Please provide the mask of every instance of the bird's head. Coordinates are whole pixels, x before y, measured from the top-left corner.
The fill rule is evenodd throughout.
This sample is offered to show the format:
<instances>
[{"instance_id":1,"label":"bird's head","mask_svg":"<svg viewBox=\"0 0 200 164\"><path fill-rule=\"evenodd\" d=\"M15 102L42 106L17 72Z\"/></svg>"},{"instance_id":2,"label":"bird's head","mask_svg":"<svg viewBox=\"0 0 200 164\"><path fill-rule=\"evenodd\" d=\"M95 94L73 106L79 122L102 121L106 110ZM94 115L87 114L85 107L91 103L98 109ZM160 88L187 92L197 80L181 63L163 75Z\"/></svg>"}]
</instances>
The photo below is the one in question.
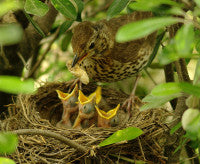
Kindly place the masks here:
<instances>
[{"instance_id":1,"label":"bird's head","mask_svg":"<svg viewBox=\"0 0 200 164\"><path fill-rule=\"evenodd\" d=\"M96 90L94 91L96 92L91 93L88 97L83 94L81 90L79 90L79 95L78 99L79 103L79 111L80 109L83 113L87 114L95 111L95 105L99 104L101 100L101 87L98 86Z\"/></svg>"},{"instance_id":2,"label":"bird's head","mask_svg":"<svg viewBox=\"0 0 200 164\"><path fill-rule=\"evenodd\" d=\"M110 51L114 44L114 42L112 38L113 36L110 34L108 29L107 26L102 23L95 24L91 22L86 21L81 23L80 23L76 26L73 28L72 33L73 31L72 41L71 41L74 54L75 54L74 59L72 63L72 67L75 66L76 63L79 63L87 58L91 57L92 56L100 56Z\"/></svg>"},{"instance_id":3,"label":"bird's head","mask_svg":"<svg viewBox=\"0 0 200 164\"><path fill-rule=\"evenodd\" d=\"M76 84L72 92L70 93L65 93L59 90L56 90L57 93L59 98L62 102L64 107L73 107L77 105L76 103L78 100L78 85Z\"/></svg>"},{"instance_id":4,"label":"bird's head","mask_svg":"<svg viewBox=\"0 0 200 164\"><path fill-rule=\"evenodd\" d=\"M96 106L95 107L98 114L98 127L103 127L107 128L108 127L115 126L117 125L119 121L117 115L117 113L120 107L120 104L118 104L116 108L115 106L115 108L110 110L107 112L104 111L98 108L100 107Z\"/></svg>"}]
</instances>

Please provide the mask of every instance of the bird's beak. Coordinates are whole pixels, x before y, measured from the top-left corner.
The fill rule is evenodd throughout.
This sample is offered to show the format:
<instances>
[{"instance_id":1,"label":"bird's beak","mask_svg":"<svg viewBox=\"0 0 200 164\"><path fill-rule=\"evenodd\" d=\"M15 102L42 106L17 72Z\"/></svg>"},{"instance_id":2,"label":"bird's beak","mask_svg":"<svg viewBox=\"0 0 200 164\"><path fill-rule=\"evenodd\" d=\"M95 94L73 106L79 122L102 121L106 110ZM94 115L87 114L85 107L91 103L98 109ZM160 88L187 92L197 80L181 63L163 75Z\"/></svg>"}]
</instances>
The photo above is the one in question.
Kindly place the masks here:
<instances>
[{"instance_id":1,"label":"bird's beak","mask_svg":"<svg viewBox=\"0 0 200 164\"><path fill-rule=\"evenodd\" d=\"M99 116L108 120L109 119L113 118L117 113L118 109L119 111L120 105L119 103L117 106L118 107L113 108L115 109L110 110L107 112L104 111L98 108L100 107L96 106L95 107L97 111Z\"/></svg>"},{"instance_id":2,"label":"bird's beak","mask_svg":"<svg viewBox=\"0 0 200 164\"><path fill-rule=\"evenodd\" d=\"M74 67L78 61L79 61L80 57L79 58L77 54L76 53L73 59L71 67Z\"/></svg>"}]
</instances>

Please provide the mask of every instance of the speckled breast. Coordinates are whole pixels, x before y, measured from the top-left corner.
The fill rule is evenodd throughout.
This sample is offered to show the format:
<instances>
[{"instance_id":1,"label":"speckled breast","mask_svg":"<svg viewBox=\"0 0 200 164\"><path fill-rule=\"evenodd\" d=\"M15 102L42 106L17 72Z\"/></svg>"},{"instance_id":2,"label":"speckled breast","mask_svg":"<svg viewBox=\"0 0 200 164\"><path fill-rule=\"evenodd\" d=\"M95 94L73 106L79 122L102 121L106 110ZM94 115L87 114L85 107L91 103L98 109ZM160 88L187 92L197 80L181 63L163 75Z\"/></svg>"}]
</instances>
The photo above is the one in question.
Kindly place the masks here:
<instances>
[{"instance_id":1,"label":"speckled breast","mask_svg":"<svg viewBox=\"0 0 200 164\"><path fill-rule=\"evenodd\" d=\"M148 59L148 57L143 57L141 58L137 58L137 59L130 62L124 63L120 63L119 61L113 60L112 61L112 62L105 60L101 59L101 60L94 59L92 58L85 60L81 63L80 62L80 67L84 69L87 73L89 77L90 78L97 82L113 82L122 80L135 75L142 70L147 63Z\"/></svg>"}]
</instances>

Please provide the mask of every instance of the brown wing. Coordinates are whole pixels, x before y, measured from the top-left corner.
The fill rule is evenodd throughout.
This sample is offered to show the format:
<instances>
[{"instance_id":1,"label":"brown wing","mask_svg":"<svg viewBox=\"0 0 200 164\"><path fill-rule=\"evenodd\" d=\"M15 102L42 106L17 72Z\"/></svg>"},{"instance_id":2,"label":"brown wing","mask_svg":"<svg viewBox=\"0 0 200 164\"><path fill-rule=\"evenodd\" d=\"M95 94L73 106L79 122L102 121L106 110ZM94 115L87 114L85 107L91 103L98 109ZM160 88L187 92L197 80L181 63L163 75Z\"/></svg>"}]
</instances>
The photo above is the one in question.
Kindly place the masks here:
<instances>
[{"instance_id":1,"label":"brown wing","mask_svg":"<svg viewBox=\"0 0 200 164\"><path fill-rule=\"evenodd\" d=\"M124 63L128 62L137 56L139 49L140 51L141 45L139 42L129 42L127 43L115 43L115 45L112 51L113 52L109 54L111 55L110 57L115 60L120 61L118 62Z\"/></svg>"},{"instance_id":2,"label":"brown wing","mask_svg":"<svg viewBox=\"0 0 200 164\"><path fill-rule=\"evenodd\" d=\"M146 53L148 53L148 48L150 52L154 46L156 37L156 33L154 33L144 38L128 42L123 43L119 43L115 42L114 47L112 51L112 53L110 53L112 59L114 59L123 63L129 62L133 60L140 54L144 51ZM150 12L134 12L134 13L126 15L116 18L114 18L108 21L109 22L104 21L108 27L112 29L112 35L115 36L119 28L120 27L128 23L151 17L152 17L152 13Z\"/></svg>"},{"instance_id":3,"label":"brown wing","mask_svg":"<svg viewBox=\"0 0 200 164\"><path fill-rule=\"evenodd\" d=\"M119 43L115 42L115 45L112 51L112 53L110 53L110 57L113 59L118 61L122 63L126 63L132 61L136 59L138 55L149 55L151 54L153 49L155 45L156 37L156 32L152 34L148 36L148 37L133 41L124 43Z\"/></svg>"},{"instance_id":4,"label":"brown wing","mask_svg":"<svg viewBox=\"0 0 200 164\"><path fill-rule=\"evenodd\" d=\"M106 23L107 26L112 29L113 34L116 34L117 30L118 32L119 27L120 27L128 23L133 22L144 19L151 17L152 17L152 13L150 12L138 12L136 11L130 14L127 14L119 17L110 19L109 21L103 20L102 21L102 22Z\"/></svg>"}]
</instances>

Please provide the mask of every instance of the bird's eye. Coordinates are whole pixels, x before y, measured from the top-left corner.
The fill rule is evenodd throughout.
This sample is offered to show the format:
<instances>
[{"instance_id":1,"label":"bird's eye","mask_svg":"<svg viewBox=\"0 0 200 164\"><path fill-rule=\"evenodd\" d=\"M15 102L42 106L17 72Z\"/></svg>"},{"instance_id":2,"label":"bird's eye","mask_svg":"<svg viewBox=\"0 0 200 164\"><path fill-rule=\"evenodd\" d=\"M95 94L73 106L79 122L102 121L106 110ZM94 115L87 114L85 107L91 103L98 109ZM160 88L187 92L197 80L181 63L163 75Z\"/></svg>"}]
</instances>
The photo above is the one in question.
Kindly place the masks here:
<instances>
[{"instance_id":1,"label":"bird's eye","mask_svg":"<svg viewBox=\"0 0 200 164\"><path fill-rule=\"evenodd\" d=\"M94 42L92 42L89 47L89 49L95 48L93 47L95 46Z\"/></svg>"}]
</instances>

